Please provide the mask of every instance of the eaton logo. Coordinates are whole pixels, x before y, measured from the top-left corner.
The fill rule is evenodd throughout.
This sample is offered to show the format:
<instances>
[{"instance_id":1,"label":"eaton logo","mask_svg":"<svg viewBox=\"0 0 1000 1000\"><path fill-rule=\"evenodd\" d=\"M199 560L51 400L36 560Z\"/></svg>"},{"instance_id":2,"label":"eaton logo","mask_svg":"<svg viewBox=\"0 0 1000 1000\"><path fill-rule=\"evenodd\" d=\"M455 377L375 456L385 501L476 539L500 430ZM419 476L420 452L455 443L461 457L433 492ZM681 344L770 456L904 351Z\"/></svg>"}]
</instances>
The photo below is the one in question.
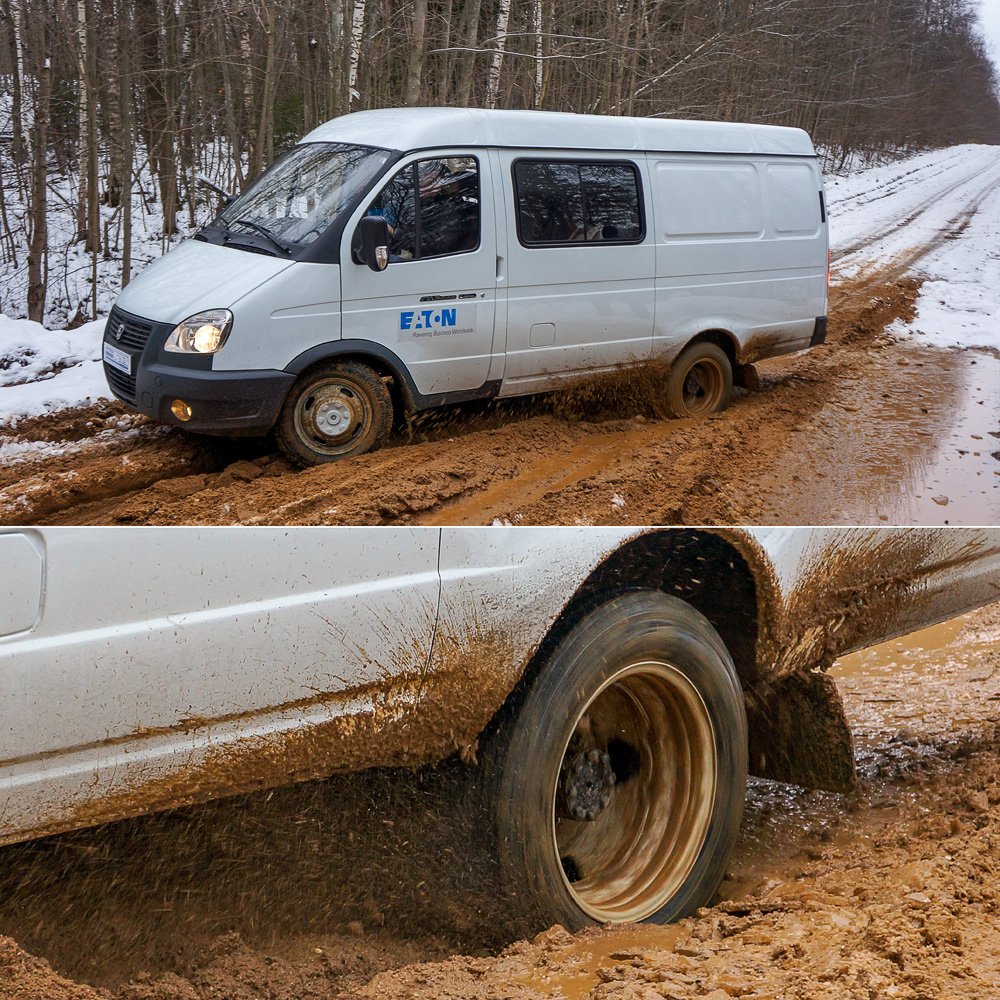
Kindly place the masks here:
<instances>
[{"instance_id":1,"label":"eaton logo","mask_svg":"<svg viewBox=\"0 0 1000 1000\"><path fill-rule=\"evenodd\" d=\"M428 309L413 311L404 311L400 313L400 331L439 329L454 328L457 324L457 308L445 308L443 309Z\"/></svg>"}]
</instances>

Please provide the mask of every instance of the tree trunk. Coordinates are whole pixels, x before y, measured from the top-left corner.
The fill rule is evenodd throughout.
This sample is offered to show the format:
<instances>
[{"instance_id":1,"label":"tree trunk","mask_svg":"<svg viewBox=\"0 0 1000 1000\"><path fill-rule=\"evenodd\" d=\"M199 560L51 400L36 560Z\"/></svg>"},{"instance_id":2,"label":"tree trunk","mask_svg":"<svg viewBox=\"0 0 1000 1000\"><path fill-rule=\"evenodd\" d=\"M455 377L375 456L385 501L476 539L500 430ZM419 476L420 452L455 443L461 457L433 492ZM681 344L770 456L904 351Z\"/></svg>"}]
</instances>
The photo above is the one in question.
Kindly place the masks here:
<instances>
[{"instance_id":1,"label":"tree trunk","mask_svg":"<svg viewBox=\"0 0 1000 1000\"><path fill-rule=\"evenodd\" d=\"M404 104L408 106L418 106L421 102L421 89L426 47L425 43L427 0L413 0L413 17L407 76L404 94Z\"/></svg>"},{"instance_id":2,"label":"tree trunk","mask_svg":"<svg viewBox=\"0 0 1000 1000\"><path fill-rule=\"evenodd\" d=\"M50 60L47 54L43 54L37 73L38 79L38 94L35 106L30 221L30 232L28 252L28 272L27 309L29 319L42 323L44 318L46 297L45 260L47 253L47 176L48 130L51 108L52 73ZM47 38L43 47L43 53L48 51Z\"/></svg>"},{"instance_id":3,"label":"tree trunk","mask_svg":"<svg viewBox=\"0 0 1000 1000\"><path fill-rule=\"evenodd\" d=\"M486 92L485 107L491 109L495 108L497 104L502 64L506 43L511 4L511 0L500 0L496 24L494 47L488 79Z\"/></svg>"},{"instance_id":4,"label":"tree trunk","mask_svg":"<svg viewBox=\"0 0 1000 1000\"><path fill-rule=\"evenodd\" d=\"M121 140L122 182L122 238L121 287L125 288L131 278L132 200L134 158L132 123L132 94L131 79L130 26L127 10L122 4L117 26L118 36L118 58Z\"/></svg>"},{"instance_id":5,"label":"tree trunk","mask_svg":"<svg viewBox=\"0 0 1000 1000\"><path fill-rule=\"evenodd\" d=\"M357 87L360 54L365 16L366 0L354 0L350 40L347 106L349 110L354 107L354 102L358 98Z\"/></svg>"},{"instance_id":6,"label":"tree trunk","mask_svg":"<svg viewBox=\"0 0 1000 1000\"><path fill-rule=\"evenodd\" d=\"M456 96L458 106L467 107L470 103L471 93L476 62L475 54L471 52L465 52L460 55L460 64L461 70L458 82ZM464 19L465 31L461 44L464 48L473 49L477 46L481 5L481 0L467 0Z\"/></svg>"}]
</instances>

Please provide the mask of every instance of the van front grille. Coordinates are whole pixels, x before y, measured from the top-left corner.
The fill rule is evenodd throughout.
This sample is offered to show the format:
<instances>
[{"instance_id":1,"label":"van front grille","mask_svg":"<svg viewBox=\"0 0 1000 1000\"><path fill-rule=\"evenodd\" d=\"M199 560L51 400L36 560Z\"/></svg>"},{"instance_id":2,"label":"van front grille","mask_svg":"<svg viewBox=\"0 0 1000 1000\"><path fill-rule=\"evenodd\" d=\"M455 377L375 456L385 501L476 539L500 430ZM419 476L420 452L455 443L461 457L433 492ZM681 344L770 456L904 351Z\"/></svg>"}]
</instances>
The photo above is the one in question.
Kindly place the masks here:
<instances>
[{"instance_id":1,"label":"van front grille","mask_svg":"<svg viewBox=\"0 0 1000 1000\"><path fill-rule=\"evenodd\" d=\"M136 396L136 378L110 366L104 363L104 371L109 385L116 395L130 402L135 402Z\"/></svg>"},{"instance_id":2,"label":"van front grille","mask_svg":"<svg viewBox=\"0 0 1000 1000\"><path fill-rule=\"evenodd\" d=\"M113 308L109 316L106 327L105 339L119 347L140 353L144 349L152 331L153 324L124 314Z\"/></svg>"}]
</instances>

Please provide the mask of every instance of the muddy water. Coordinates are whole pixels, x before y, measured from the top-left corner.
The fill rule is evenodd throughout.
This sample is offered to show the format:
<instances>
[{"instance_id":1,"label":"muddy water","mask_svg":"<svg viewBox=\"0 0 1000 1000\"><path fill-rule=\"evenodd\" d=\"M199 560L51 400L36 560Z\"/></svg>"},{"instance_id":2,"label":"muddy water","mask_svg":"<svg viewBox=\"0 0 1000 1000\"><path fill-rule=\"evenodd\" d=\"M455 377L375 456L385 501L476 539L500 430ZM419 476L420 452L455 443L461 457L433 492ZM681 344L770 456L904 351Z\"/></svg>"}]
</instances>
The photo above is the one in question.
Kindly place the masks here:
<instances>
[{"instance_id":1,"label":"muddy water","mask_svg":"<svg viewBox=\"0 0 1000 1000\"><path fill-rule=\"evenodd\" d=\"M859 407L855 420L846 413L845 439L863 443L865 462L856 475L857 491L840 495L838 517L847 523L863 521L874 510L879 521L895 524L1000 524L1000 395L1000 360L990 354L974 352L957 353L908 349L899 360L913 375L913 388L904 396L881 399L875 420L888 422L901 430L889 440L872 425L872 409Z\"/></svg>"},{"instance_id":2,"label":"muddy water","mask_svg":"<svg viewBox=\"0 0 1000 1000\"><path fill-rule=\"evenodd\" d=\"M682 933L676 925L661 926L645 924L625 928L609 929L599 934L586 934L576 937L559 949L559 962L549 970L535 971L516 980L519 984L528 986L541 995L566 1000L583 1000L601 982L600 971L618 962L641 960L650 949L672 950Z\"/></svg>"},{"instance_id":3,"label":"muddy water","mask_svg":"<svg viewBox=\"0 0 1000 1000\"><path fill-rule=\"evenodd\" d=\"M1000 718L1000 648L996 629L982 624L983 612L976 612L850 655L837 662L832 671L845 698L857 744L864 760L883 741L888 731L897 744L927 735L956 733L982 722Z\"/></svg>"}]
</instances>

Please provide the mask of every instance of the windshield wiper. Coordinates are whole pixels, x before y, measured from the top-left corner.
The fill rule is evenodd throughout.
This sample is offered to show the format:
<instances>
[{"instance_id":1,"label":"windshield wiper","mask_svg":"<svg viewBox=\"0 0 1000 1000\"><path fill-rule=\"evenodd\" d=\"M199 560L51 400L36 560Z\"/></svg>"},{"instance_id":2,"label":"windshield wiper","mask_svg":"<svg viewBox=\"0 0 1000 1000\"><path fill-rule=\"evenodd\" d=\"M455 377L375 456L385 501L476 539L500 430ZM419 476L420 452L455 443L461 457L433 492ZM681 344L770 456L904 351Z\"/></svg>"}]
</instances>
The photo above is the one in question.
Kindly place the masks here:
<instances>
[{"instance_id":1,"label":"windshield wiper","mask_svg":"<svg viewBox=\"0 0 1000 1000\"><path fill-rule=\"evenodd\" d=\"M249 219L243 218L233 220L233 223L227 223L227 228L230 230L232 225L241 224L257 232L266 238L275 246L283 252L287 254L291 253L290 248L281 241L265 227Z\"/></svg>"}]
</instances>

